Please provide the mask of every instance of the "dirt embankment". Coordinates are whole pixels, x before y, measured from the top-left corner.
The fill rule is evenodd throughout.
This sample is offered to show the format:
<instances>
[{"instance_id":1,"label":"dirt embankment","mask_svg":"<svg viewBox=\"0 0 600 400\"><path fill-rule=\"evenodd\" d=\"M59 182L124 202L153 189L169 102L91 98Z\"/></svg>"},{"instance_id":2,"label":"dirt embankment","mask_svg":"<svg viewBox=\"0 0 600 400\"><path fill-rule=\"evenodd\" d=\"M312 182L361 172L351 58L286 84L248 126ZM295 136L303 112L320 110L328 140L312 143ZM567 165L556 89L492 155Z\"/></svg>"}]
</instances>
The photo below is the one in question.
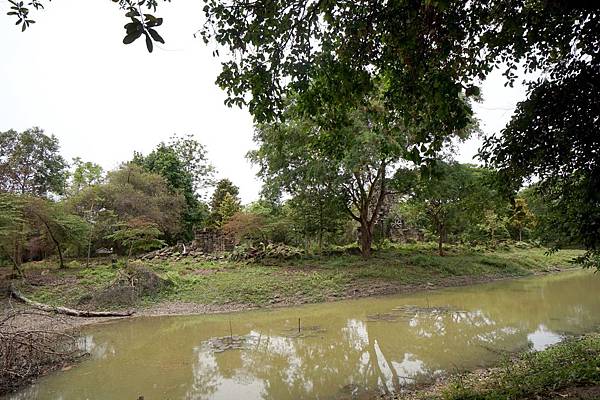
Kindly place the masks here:
<instances>
[{"instance_id":1,"label":"dirt embankment","mask_svg":"<svg viewBox=\"0 0 600 400\"><path fill-rule=\"evenodd\" d=\"M259 306L255 304L234 303L222 304L206 304L182 301L160 301L148 306L134 306L140 296L151 294L164 289L168 284L159 280L145 269L124 274L100 292L87 296L80 305L83 309L92 310L99 306L111 306L134 310L131 317L196 315L248 311L263 308L280 308L312 303L300 294L290 294L286 296L277 295L272 298L268 305ZM403 284L372 279L364 279L351 282L341 295L325 297L323 302L327 302L370 297L405 294L451 287L459 287L518 278L518 276L451 276L431 282L412 284ZM31 308L10 297L8 280L0 278L0 317L13 310L23 310ZM66 329L120 319L123 317L85 318L62 316L61 320ZM71 277L39 276L33 274L28 279L36 285L48 284L64 283L58 281L62 279L72 279ZM45 318L39 318L34 315L25 315L18 320L26 328L36 328L45 322ZM544 272L536 272L538 276L562 271L558 267Z\"/></svg>"}]
</instances>

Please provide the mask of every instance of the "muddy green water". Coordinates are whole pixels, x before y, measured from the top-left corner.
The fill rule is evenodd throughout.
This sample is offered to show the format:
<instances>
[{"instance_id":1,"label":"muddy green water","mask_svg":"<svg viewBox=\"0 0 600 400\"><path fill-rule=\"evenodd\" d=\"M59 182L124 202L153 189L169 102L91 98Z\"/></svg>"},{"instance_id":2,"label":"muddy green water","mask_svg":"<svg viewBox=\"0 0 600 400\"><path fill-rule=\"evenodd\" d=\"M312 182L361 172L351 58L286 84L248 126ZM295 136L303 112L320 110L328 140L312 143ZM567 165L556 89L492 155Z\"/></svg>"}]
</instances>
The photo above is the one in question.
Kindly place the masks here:
<instances>
[{"instance_id":1,"label":"muddy green water","mask_svg":"<svg viewBox=\"0 0 600 400\"><path fill-rule=\"evenodd\" d=\"M313 399L366 398L378 393L398 391L405 385L447 372L489 365L499 360L502 350L542 349L561 340L564 335L597 330L600 326L600 276L585 270L560 274L400 296L364 299L292 308L210 316L139 318L94 326L86 329L86 342L92 356L70 370L55 373L7 399L51 399L55 400L88 399L123 399L134 400L143 395L145 400L172 399ZM209 339L229 335L230 321L233 334L242 337L244 349L224 350ZM298 334L298 317L302 328Z\"/></svg>"}]
</instances>

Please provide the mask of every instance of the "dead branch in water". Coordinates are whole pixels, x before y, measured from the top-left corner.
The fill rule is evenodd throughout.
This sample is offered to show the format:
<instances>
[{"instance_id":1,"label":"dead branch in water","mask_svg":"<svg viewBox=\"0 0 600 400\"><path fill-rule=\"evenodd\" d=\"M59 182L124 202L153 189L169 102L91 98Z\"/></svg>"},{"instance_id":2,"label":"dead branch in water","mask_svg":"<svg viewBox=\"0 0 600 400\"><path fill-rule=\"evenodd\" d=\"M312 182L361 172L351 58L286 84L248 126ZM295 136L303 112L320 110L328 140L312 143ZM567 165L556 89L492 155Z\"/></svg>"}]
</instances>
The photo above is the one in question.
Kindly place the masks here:
<instances>
[{"instance_id":1,"label":"dead branch in water","mask_svg":"<svg viewBox=\"0 0 600 400\"><path fill-rule=\"evenodd\" d=\"M10 293L12 297L30 306L43 311L48 312L62 314L77 317L124 317L131 316L134 312L133 310L123 311L125 312L111 311L95 311L79 310L63 307L52 306L34 301L26 297L11 285L10 289Z\"/></svg>"},{"instance_id":2,"label":"dead branch in water","mask_svg":"<svg viewBox=\"0 0 600 400\"><path fill-rule=\"evenodd\" d=\"M33 379L50 371L65 366L86 354L80 335L76 330L66 328L65 322L58 317L37 311L25 310L12 310L0 319L0 395L14 390L23 385L30 383ZM35 327L28 327L27 321L36 320L39 326Z\"/></svg>"}]
</instances>

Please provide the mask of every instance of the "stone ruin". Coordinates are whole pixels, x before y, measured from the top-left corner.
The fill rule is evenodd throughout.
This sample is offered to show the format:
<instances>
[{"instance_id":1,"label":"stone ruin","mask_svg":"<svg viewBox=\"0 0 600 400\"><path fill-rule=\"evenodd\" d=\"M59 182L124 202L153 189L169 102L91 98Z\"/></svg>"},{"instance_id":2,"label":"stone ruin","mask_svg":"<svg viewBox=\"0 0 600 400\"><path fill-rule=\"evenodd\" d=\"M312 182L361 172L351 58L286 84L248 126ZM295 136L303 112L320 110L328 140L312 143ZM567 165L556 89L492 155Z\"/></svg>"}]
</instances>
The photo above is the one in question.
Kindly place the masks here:
<instances>
[{"instance_id":1,"label":"stone ruin","mask_svg":"<svg viewBox=\"0 0 600 400\"><path fill-rule=\"evenodd\" d=\"M159 249L139 256L138 259L147 261L154 260L165 260L178 261L185 258L189 258L211 260L218 260L227 258L223 253L232 251L235 247L236 243L232 237L216 231L203 230L196 233L195 238L191 243L186 244L182 243L172 246Z\"/></svg>"},{"instance_id":2,"label":"stone ruin","mask_svg":"<svg viewBox=\"0 0 600 400\"><path fill-rule=\"evenodd\" d=\"M215 253L228 251L232 251L236 245L235 238L217 231L207 230L204 230L196 232L192 247L205 253Z\"/></svg>"},{"instance_id":3,"label":"stone ruin","mask_svg":"<svg viewBox=\"0 0 600 400\"><path fill-rule=\"evenodd\" d=\"M389 237L392 242L400 243L415 242L425 242L425 234L423 230L408 226L402 217L398 217L391 221L390 222L389 231L388 233Z\"/></svg>"}]
</instances>

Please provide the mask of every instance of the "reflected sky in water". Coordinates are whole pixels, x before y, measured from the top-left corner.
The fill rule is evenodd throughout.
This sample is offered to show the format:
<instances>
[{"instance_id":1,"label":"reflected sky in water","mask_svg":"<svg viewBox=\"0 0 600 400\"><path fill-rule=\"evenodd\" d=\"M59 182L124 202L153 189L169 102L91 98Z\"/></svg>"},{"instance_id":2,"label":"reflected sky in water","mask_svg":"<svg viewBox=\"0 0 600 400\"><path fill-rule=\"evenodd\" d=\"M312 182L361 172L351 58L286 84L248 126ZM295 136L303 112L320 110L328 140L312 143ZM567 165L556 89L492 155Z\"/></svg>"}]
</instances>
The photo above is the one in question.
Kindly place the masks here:
<instances>
[{"instance_id":1,"label":"reflected sky in water","mask_svg":"<svg viewBox=\"0 0 600 400\"><path fill-rule=\"evenodd\" d=\"M600 277L584 270L555 275L409 295L225 315L183 317L139 318L91 327L86 330L85 344L91 353L89 358L69 371L59 372L42 379L36 384L7 398L13 400L36 398L56 400L87 399L136 399L143 395L146 400L163 399L350 399L400 391L404 385L426 380L446 372L487 366L497 361L503 351L540 350L559 341L566 335L586 332L600 326ZM217 352L207 344L209 339L228 335L230 320L235 335L244 336L247 344L244 349ZM299 317L303 328L299 335L296 329Z\"/></svg>"}]
</instances>

